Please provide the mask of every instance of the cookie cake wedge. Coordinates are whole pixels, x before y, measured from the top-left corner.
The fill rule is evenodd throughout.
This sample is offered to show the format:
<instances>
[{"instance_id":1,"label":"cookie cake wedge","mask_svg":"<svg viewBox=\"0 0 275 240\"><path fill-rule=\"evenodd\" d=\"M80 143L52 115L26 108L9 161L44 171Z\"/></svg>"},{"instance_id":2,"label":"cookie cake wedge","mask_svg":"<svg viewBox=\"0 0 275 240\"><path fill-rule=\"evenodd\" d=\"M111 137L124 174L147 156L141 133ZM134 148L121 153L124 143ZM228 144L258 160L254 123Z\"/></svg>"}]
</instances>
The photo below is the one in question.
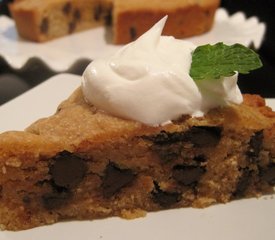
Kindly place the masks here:
<instances>
[{"instance_id":1,"label":"cookie cake wedge","mask_svg":"<svg viewBox=\"0 0 275 240\"><path fill-rule=\"evenodd\" d=\"M208 45L196 48L193 44L169 37L160 36L165 18L137 40L123 48L108 59L99 59L92 62L84 72L82 86L75 90L70 97L59 105L54 115L37 121L23 131L11 131L0 134L0 225L2 229L21 230L71 219L94 219L112 216L118 216L129 219L143 216L149 211L186 207L203 208L216 203L226 203L232 200L249 197L256 197L274 192L275 176L275 113L265 105L264 99L256 95L241 95L236 83L237 79L237 72L244 73L261 66L257 54L240 45L227 46L221 43L212 46ZM242 67L235 63L229 73L219 66L229 55L231 59L241 59ZM205 58L208 66L214 61L218 71L205 70Z\"/></svg>"}]
</instances>

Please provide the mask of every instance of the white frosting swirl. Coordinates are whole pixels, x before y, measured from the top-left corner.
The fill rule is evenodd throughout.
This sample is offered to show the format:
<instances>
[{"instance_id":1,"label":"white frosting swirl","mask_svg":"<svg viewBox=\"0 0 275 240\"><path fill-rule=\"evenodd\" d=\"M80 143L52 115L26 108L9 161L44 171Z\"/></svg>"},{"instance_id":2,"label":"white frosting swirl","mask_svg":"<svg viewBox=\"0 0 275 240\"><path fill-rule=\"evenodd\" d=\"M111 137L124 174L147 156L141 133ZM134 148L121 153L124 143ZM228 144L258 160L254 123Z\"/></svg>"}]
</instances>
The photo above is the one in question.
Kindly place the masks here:
<instances>
[{"instance_id":1,"label":"white frosting swirl","mask_svg":"<svg viewBox=\"0 0 275 240\"><path fill-rule=\"evenodd\" d=\"M242 102L242 97L239 89L237 85L237 74L232 77L224 78L217 80L201 81L197 83L190 77L189 73L192 57L192 51L197 47L189 42L173 38L175 37L161 36L167 17L165 17L147 32L135 41L125 46L110 58L94 60L86 69L83 74L82 89L86 100L97 107L115 116L138 121L150 125L154 125L164 124L184 114L188 114L192 116L201 116L211 108L226 104L230 102L238 103Z\"/></svg>"}]
</instances>

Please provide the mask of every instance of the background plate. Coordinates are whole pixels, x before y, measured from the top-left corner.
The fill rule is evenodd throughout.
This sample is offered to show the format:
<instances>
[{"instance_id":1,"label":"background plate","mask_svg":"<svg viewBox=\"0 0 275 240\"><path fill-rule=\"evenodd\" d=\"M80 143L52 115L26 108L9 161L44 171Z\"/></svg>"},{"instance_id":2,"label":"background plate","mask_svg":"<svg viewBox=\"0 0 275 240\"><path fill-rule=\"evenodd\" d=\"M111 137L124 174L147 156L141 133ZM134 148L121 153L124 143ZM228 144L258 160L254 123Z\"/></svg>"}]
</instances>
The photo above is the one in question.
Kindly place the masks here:
<instances>
[{"instance_id":1,"label":"background plate","mask_svg":"<svg viewBox=\"0 0 275 240\"><path fill-rule=\"evenodd\" d=\"M274 226L275 218L275 195L270 195L257 199L248 199L235 201L225 204L216 205L203 209L186 208L174 210L170 210L153 213L148 214L145 218L140 218L132 220L126 220L118 218L109 218L100 220L88 221L70 221L19 232L0 231L0 240L59 240L63 239L70 240L74 240L78 239L85 240L92 239L115 240L139 240L143 239L172 240L257 240L261 239L266 240L275 240L275 230ZM70 95L73 90L80 86L81 77L75 75L65 74L60 74L46 81L20 96L0 107L0 132L13 129L22 130L38 118L47 116L55 112L58 104ZM275 99L267 99L268 104L275 109Z\"/></svg>"},{"instance_id":2,"label":"background plate","mask_svg":"<svg viewBox=\"0 0 275 240\"><path fill-rule=\"evenodd\" d=\"M98 28L74 34L44 43L37 43L26 41L18 36L15 27L14 21L9 18L4 16L0 16L0 55L9 63L11 67L18 69L22 68L29 59L36 57L44 61L49 67L55 71L65 71L79 59L94 59L111 54L116 51L119 47L110 43L111 42L108 35L108 31L103 27ZM210 32L199 36L185 39L191 41L198 45L210 43L214 43L222 41L228 44L236 43L240 43L247 46L253 44L255 48L259 48L262 42L265 30L265 24L259 22L257 17L246 18L243 12L238 12L230 16L225 9L219 9L216 13L214 26Z\"/></svg>"}]
</instances>

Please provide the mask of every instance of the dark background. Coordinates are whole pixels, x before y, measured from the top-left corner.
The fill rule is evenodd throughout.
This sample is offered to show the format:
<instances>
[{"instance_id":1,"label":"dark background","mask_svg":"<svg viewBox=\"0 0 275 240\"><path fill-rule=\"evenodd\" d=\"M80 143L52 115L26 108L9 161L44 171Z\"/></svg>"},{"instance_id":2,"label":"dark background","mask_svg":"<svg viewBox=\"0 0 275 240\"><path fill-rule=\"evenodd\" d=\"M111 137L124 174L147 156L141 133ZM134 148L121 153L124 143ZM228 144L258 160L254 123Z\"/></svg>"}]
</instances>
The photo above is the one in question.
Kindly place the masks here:
<instances>
[{"instance_id":1,"label":"dark background","mask_svg":"<svg viewBox=\"0 0 275 240\"><path fill-rule=\"evenodd\" d=\"M221 6L227 9L231 14L239 11L243 11L247 17L253 16L257 16L261 21L266 23L267 29L265 37L262 45L258 52L263 63L263 67L246 75L240 75L239 80L239 85L243 93L254 93L262 95L264 97L275 97L275 24L273 6L275 0L223 0ZM21 70L12 69L1 56L0 52L0 105L15 97L25 91L40 83L53 75L58 73L48 68L43 62L38 59L30 59ZM89 61L84 59L77 62L69 68L67 72L78 74L82 74ZM0 0L0 14L8 15L6 4L9 0Z\"/></svg>"},{"instance_id":2,"label":"dark background","mask_svg":"<svg viewBox=\"0 0 275 240\"><path fill-rule=\"evenodd\" d=\"M239 78L239 85L242 91L246 93L256 93L261 95L265 97L275 97L275 32L274 5L275 1L273 0L222 0L222 6L224 7L231 13L238 11L244 11L247 17L256 16L262 21L266 23L266 32L264 40L262 45L258 52L261 57L263 64L262 68L252 72L247 75L241 75Z\"/></svg>"}]
</instances>

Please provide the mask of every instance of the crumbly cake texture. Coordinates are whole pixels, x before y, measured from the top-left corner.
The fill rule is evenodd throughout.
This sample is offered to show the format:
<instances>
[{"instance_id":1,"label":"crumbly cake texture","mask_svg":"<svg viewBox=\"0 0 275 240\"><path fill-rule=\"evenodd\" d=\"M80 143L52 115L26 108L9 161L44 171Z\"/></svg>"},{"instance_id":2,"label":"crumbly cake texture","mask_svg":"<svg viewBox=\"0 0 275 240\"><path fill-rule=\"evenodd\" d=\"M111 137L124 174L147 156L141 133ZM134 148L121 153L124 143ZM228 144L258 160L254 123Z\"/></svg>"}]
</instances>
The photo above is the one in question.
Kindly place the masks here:
<instances>
[{"instance_id":1,"label":"crumbly cake texture","mask_svg":"<svg viewBox=\"0 0 275 240\"><path fill-rule=\"evenodd\" d=\"M225 203L235 199L247 197L257 197L263 194L272 193L275 182L275 112L268 108L261 97L253 95L245 95L243 104L214 109L202 118L182 117L176 121L161 127L150 127L134 121L120 119L102 112L84 101L81 90L78 89L58 107L56 114L47 118L39 120L23 131L14 131L1 133L0 140L0 224L2 229L21 230L69 219L94 219L112 216L119 216L127 219L143 216L149 211L186 207L203 208L216 203Z\"/></svg>"},{"instance_id":2,"label":"crumbly cake texture","mask_svg":"<svg viewBox=\"0 0 275 240\"><path fill-rule=\"evenodd\" d=\"M169 1L153 0L149 1L145 0L68 0L21 0L10 4L10 10L16 24L17 29L20 35L25 38L33 41L42 42L61 37L76 32L104 25L113 25L113 42L117 44L123 44L134 40L148 30L159 20L166 15L169 15L168 20L164 30L164 34L182 38L201 34L209 30L212 26L215 12L220 4L220 0L183 0Z\"/></svg>"}]
</instances>

